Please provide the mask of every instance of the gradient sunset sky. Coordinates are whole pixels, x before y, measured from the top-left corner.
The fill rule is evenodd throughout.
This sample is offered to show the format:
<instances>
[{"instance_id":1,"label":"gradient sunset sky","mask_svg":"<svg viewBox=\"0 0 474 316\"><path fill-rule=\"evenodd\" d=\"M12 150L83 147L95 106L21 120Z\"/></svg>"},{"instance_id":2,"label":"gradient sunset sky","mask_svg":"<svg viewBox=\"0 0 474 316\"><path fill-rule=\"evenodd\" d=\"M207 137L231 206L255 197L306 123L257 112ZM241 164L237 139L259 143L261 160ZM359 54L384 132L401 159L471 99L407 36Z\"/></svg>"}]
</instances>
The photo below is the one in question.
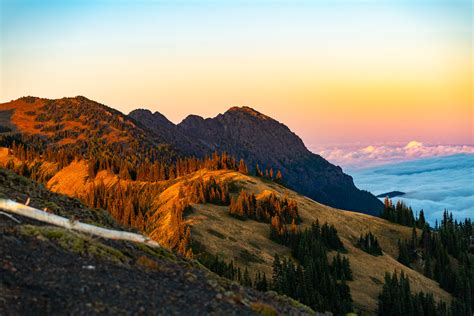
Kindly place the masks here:
<instances>
[{"instance_id":1,"label":"gradient sunset sky","mask_svg":"<svg viewBox=\"0 0 474 316\"><path fill-rule=\"evenodd\" d=\"M114 1L45 1L1 0L0 64L1 70L0 103L26 95L54 98L82 95L126 112L139 107L161 112L174 122L178 122L191 113L207 117L216 115L235 105L248 105L286 124L310 146L340 143L376 143L417 141L430 144L474 144L472 89L473 62L472 7L471 1L386 0L370 1L343 0L311 1Z\"/></svg>"}]
</instances>

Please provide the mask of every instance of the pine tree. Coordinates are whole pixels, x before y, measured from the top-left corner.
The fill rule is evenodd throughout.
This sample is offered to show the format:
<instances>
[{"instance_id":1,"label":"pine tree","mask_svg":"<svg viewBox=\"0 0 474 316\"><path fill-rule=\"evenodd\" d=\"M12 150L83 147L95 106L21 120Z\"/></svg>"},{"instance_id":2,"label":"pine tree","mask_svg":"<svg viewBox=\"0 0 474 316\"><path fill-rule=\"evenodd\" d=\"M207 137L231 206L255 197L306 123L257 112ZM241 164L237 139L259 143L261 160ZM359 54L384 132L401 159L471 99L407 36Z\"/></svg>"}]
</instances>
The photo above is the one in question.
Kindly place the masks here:
<instances>
[{"instance_id":1,"label":"pine tree","mask_svg":"<svg viewBox=\"0 0 474 316\"><path fill-rule=\"evenodd\" d=\"M238 171L244 174L248 174L248 170L246 165L243 159L241 159L239 163L239 167Z\"/></svg>"},{"instance_id":2,"label":"pine tree","mask_svg":"<svg viewBox=\"0 0 474 316\"><path fill-rule=\"evenodd\" d=\"M423 209L421 210L420 211L419 216L417 220L417 227L421 229L425 228L426 222Z\"/></svg>"},{"instance_id":3,"label":"pine tree","mask_svg":"<svg viewBox=\"0 0 474 316\"><path fill-rule=\"evenodd\" d=\"M250 278L249 273L247 267L246 267L244 271L242 283L242 285L248 287L252 287L252 280Z\"/></svg>"},{"instance_id":4,"label":"pine tree","mask_svg":"<svg viewBox=\"0 0 474 316\"><path fill-rule=\"evenodd\" d=\"M281 263L279 255L275 253L273 262L272 267L273 272L272 277L272 289L276 291L276 292L280 292L282 290L281 287L282 267L282 263Z\"/></svg>"},{"instance_id":5,"label":"pine tree","mask_svg":"<svg viewBox=\"0 0 474 316\"><path fill-rule=\"evenodd\" d=\"M258 177L263 177L263 173L260 168L257 162L255 169L255 175Z\"/></svg>"},{"instance_id":6,"label":"pine tree","mask_svg":"<svg viewBox=\"0 0 474 316\"><path fill-rule=\"evenodd\" d=\"M275 181L275 182L280 183L282 182L282 174L280 170L278 170L276 174Z\"/></svg>"},{"instance_id":7,"label":"pine tree","mask_svg":"<svg viewBox=\"0 0 474 316\"><path fill-rule=\"evenodd\" d=\"M432 268L431 259L429 255L428 255L425 260L424 263L424 275L429 278L433 278Z\"/></svg>"},{"instance_id":8,"label":"pine tree","mask_svg":"<svg viewBox=\"0 0 474 316\"><path fill-rule=\"evenodd\" d=\"M410 267L410 258L406 242L399 240L398 243L399 251L399 255L397 260L401 263L408 267Z\"/></svg>"}]
</instances>

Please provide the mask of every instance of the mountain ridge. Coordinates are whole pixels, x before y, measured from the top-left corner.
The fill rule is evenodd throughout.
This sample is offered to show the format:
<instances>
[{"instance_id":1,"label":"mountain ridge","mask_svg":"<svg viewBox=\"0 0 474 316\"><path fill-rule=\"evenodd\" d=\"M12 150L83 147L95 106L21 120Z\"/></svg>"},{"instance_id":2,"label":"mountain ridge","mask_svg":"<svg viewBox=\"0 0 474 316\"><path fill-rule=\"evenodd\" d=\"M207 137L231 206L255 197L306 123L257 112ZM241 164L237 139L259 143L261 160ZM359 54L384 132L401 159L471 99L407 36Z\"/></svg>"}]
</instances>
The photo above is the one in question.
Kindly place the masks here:
<instances>
[{"instance_id":1,"label":"mountain ridge","mask_svg":"<svg viewBox=\"0 0 474 316\"><path fill-rule=\"evenodd\" d=\"M251 168L252 174L257 163L262 168L282 170L286 185L324 204L339 208L362 212L373 215L378 215L382 208L382 203L370 193L356 189L352 177L344 173L341 167L333 165L322 157L309 151L300 137L289 129L286 125L248 106L234 107L212 118L206 118L196 115L189 115L173 128L178 133L194 140L194 144L200 144L198 149L187 148L184 142L176 143L177 149L186 152L191 152L202 157L210 154L214 151L225 151L234 156L243 158ZM151 117L144 119L132 111L130 115L146 127L152 130L159 122L153 122Z\"/></svg>"},{"instance_id":2,"label":"mountain ridge","mask_svg":"<svg viewBox=\"0 0 474 316\"><path fill-rule=\"evenodd\" d=\"M256 163L263 171L273 169L274 174L281 169L285 185L324 204L338 208L362 212L373 215L379 215L383 205L378 199L368 192L357 189L351 176L345 174L339 166L335 166L320 156L309 151L301 139L285 125L249 107L233 107L213 118L204 118L194 115L190 115L177 125L173 123L160 113L142 109L135 110L126 115L119 111L79 95L78 97L53 100L33 97L25 97L0 105L0 121L11 121L20 133L49 136L59 145L76 146L80 152L91 147L91 142L82 135L94 135L102 140L97 146L128 147L127 152L134 156L137 149L144 154L149 146L158 149L154 156L162 156L164 160L175 159L181 156L197 156L201 158L209 156L214 152L227 152L238 159L243 158L249 167L250 172L254 173Z\"/></svg>"},{"instance_id":3,"label":"mountain ridge","mask_svg":"<svg viewBox=\"0 0 474 316\"><path fill-rule=\"evenodd\" d=\"M7 118L14 122L25 118L42 126L33 128L32 133L42 139L45 143L38 143L35 137L23 136L25 125L19 126L16 144L2 135L2 147L0 151L0 165L41 183L51 191L77 198L90 207L106 209L120 224L138 229L165 247L175 250L189 258L202 255L223 256L225 261L233 260L237 266L271 275L273 254L290 256L290 247L271 238L275 226L280 237L297 224L284 217L288 214L302 220L297 225L302 228L309 228L316 220L334 225L339 233L353 268L354 278L348 285L352 290L355 309L374 314L386 270L403 270L412 278L414 290L430 288L438 300L449 301L451 296L438 288L437 283L424 277L418 272L405 267L395 260L397 253L397 241L409 238L412 230L378 217L328 207L265 177L252 176L231 156L224 154L201 160L194 157L187 160L180 156L169 156L155 151L154 147L168 144L167 135L157 133L153 136L142 120L137 120L120 113L115 116L104 106L86 99L66 99L43 101L34 98L19 101L16 107L9 103L0 105L0 119L7 109ZM220 120L190 117L205 125L195 133L203 131L217 136L206 145L218 146L217 150L223 150L230 145L241 149L242 139L247 141L242 148L264 156L276 146L271 141L276 138L283 150L274 151L274 155L295 167L294 160L307 153L304 143L284 125L270 118L263 121L258 114L237 108L219 115ZM268 196L273 206L265 206L267 214L264 220L250 217L244 220L234 217L235 203L243 193L256 197L261 207ZM312 156L298 160L299 174L304 174L308 167L313 167L325 181L321 186L340 182L339 177L351 178L322 158L311 161ZM357 247L359 235L369 230L377 235L385 255L376 258ZM154 116L150 111L142 110L137 112L149 117L160 127L167 124L177 129L159 113ZM207 138L195 137L205 149ZM75 135L69 131L75 127L85 134ZM285 146L297 142L297 151ZM321 260L332 259L335 253L327 252L328 257ZM246 152L237 152L236 157L241 157ZM257 137L263 128L262 138ZM276 209L282 212L272 215ZM170 157L166 163L161 160Z\"/></svg>"}]
</instances>

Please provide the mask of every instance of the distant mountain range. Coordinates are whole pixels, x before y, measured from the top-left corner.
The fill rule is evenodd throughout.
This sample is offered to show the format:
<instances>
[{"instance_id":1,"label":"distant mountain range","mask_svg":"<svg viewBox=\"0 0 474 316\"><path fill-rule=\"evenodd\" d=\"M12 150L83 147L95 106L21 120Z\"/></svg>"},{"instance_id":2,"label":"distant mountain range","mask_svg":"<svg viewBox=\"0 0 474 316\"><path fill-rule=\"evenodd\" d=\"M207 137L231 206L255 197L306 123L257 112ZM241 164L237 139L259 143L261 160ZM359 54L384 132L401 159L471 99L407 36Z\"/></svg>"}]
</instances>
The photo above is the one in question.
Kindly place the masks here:
<instances>
[{"instance_id":1,"label":"distant mountain range","mask_svg":"<svg viewBox=\"0 0 474 316\"><path fill-rule=\"evenodd\" d=\"M281 170L286 185L295 190L324 204L342 209L357 211L373 215L378 215L383 206L381 202L369 192L359 190L354 184L351 176L344 173L340 167L333 165L320 156L309 151L305 146L302 140L285 125L249 107L232 107L228 111L213 118L203 118L192 114L176 126L158 112L152 113L148 110L133 110L129 115L140 125L151 132L157 140L164 139L180 152L201 156L208 155L214 151L220 152L225 151L238 158L243 158L253 171L257 163L263 169Z\"/></svg>"}]
</instances>

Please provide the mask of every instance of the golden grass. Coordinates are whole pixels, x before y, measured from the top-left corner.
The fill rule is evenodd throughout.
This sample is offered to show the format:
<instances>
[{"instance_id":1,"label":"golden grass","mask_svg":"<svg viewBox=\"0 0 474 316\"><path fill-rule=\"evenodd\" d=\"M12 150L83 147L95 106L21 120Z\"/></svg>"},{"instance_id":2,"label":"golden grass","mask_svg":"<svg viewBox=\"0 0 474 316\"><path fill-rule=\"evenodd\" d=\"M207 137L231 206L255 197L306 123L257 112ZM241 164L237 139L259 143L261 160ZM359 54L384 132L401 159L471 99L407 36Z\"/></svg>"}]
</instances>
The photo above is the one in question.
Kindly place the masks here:
<instances>
[{"instance_id":1,"label":"golden grass","mask_svg":"<svg viewBox=\"0 0 474 316\"><path fill-rule=\"evenodd\" d=\"M411 229L379 218L354 212L339 210L323 205L274 183L269 183L256 178L229 171L214 171L201 174L205 178L211 176L236 182L241 187L258 195L267 194L272 191L281 196L287 196L297 201L303 228L318 220L322 223L327 222L334 225L337 229L340 237L348 251L345 255L349 257L354 275L354 281L348 282L354 302L356 307L369 314L375 313L377 302L377 297L382 288L385 272L402 271L409 277L412 285L412 290L416 292L420 291L431 292L437 300L450 301L450 295L439 287L436 282L425 277L419 273L402 265L395 259L398 254L397 239L409 239L411 235ZM271 265L274 253L289 254L288 249L269 240L269 225L256 222L252 220L242 221L228 216L226 207L208 205L197 205L193 214L188 217L192 226L192 236L212 254L220 253L226 258L235 258L236 263L242 266L246 265L250 267L249 271L262 271L271 276ZM370 231L376 235L384 251L384 256L374 257L353 246L360 234ZM244 249L262 259L262 262L244 261L241 254ZM209 229L216 231L221 235L210 233Z\"/></svg>"},{"instance_id":2,"label":"golden grass","mask_svg":"<svg viewBox=\"0 0 474 316\"><path fill-rule=\"evenodd\" d=\"M77 197L85 195L87 188L86 184L88 167L86 161L73 161L72 163L55 174L47 183L47 188L54 192L65 194L71 196Z\"/></svg>"},{"instance_id":3,"label":"golden grass","mask_svg":"<svg viewBox=\"0 0 474 316\"><path fill-rule=\"evenodd\" d=\"M28 103L23 100L19 99L14 101L6 103L0 104L0 111L13 109L14 112L11 118L11 121L19 131L31 134L36 133L40 133L39 129L36 129L34 126L40 122L34 121L37 115L40 107L44 106L44 100L38 100L33 103ZM29 111L33 111L38 112L34 115L28 115L25 113Z\"/></svg>"},{"instance_id":4,"label":"golden grass","mask_svg":"<svg viewBox=\"0 0 474 316\"><path fill-rule=\"evenodd\" d=\"M29 103L22 99L0 104L0 111L9 110L14 110L13 114L11 118L11 122L19 132L27 134L37 134L49 136L54 136L54 132L42 132L41 129L34 126L41 125L44 127L51 127L58 124L52 121L42 122L36 121L36 117L43 112L41 109L46 103L47 99L42 99L36 98L34 103ZM64 125L64 130L75 129L89 129L87 118L83 115L80 115L79 121L71 120L64 120L59 123ZM112 142L119 142L129 140L129 137L119 130L110 125L109 127L110 131L104 136L107 141ZM70 104L79 106L78 100L71 98L54 100L58 106L64 106L67 100L68 106L70 106ZM65 138L57 143L61 145L74 143L79 139L84 139L80 135L77 139ZM26 113L32 111L36 113L32 115ZM106 112L107 116L113 114ZM133 123L127 124L134 127ZM122 117L119 118L123 121Z\"/></svg>"},{"instance_id":5,"label":"golden grass","mask_svg":"<svg viewBox=\"0 0 474 316\"><path fill-rule=\"evenodd\" d=\"M201 170L193 174L169 181L163 181L153 184L162 186L162 192L155 197L150 219L155 229L151 232L150 236L164 245L172 246L178 237L172 216L172 205L181 199L189 198L179 196L179 191L185 191L186 183L202 178L206 180L214 176L217 180L230 181L242 188L261 196L274 192L278 195L295 199L298 203L303 228L318 220L322 223L327 222L335 226L347 250L355 280L348 282L354 302L355 307L368 314L375 314L378 295L381 291L385 272L402 271L410 278L413 291L431 292L437 300L450 301L450 295L439 287L437 283L406 267L397 262L398 249L397 245L398 239L410 239L411 229L379 218L354 212L339 210L323 205L275 183L248 176L232 171L215 171ZM192 227L191 238L212 255L217 254L228 261L233 259L237 265L249 267L252 277L256 271L265 272L269 278L272 271L271 266L274 254L290 255L289 249L269 240L269 225L251 220L241 221L228 215L228 207L207 204L194 206L194 211L184 220ZM83 161L75 161L54 175L46 186L53 191L77 197L83 196L92 184L87 175L87 163ZM374 257L353 246L359 236L369 230L376 235L384 252L384 256ZM103 181L108 187L119 181L116 175L101 170L93 181ZM5 148L0 148L0 164L13 158ZM144 182L134 182L121 180L121 184L132 184L141 186L150 185Z\"/></svg>"}]
</instances>

